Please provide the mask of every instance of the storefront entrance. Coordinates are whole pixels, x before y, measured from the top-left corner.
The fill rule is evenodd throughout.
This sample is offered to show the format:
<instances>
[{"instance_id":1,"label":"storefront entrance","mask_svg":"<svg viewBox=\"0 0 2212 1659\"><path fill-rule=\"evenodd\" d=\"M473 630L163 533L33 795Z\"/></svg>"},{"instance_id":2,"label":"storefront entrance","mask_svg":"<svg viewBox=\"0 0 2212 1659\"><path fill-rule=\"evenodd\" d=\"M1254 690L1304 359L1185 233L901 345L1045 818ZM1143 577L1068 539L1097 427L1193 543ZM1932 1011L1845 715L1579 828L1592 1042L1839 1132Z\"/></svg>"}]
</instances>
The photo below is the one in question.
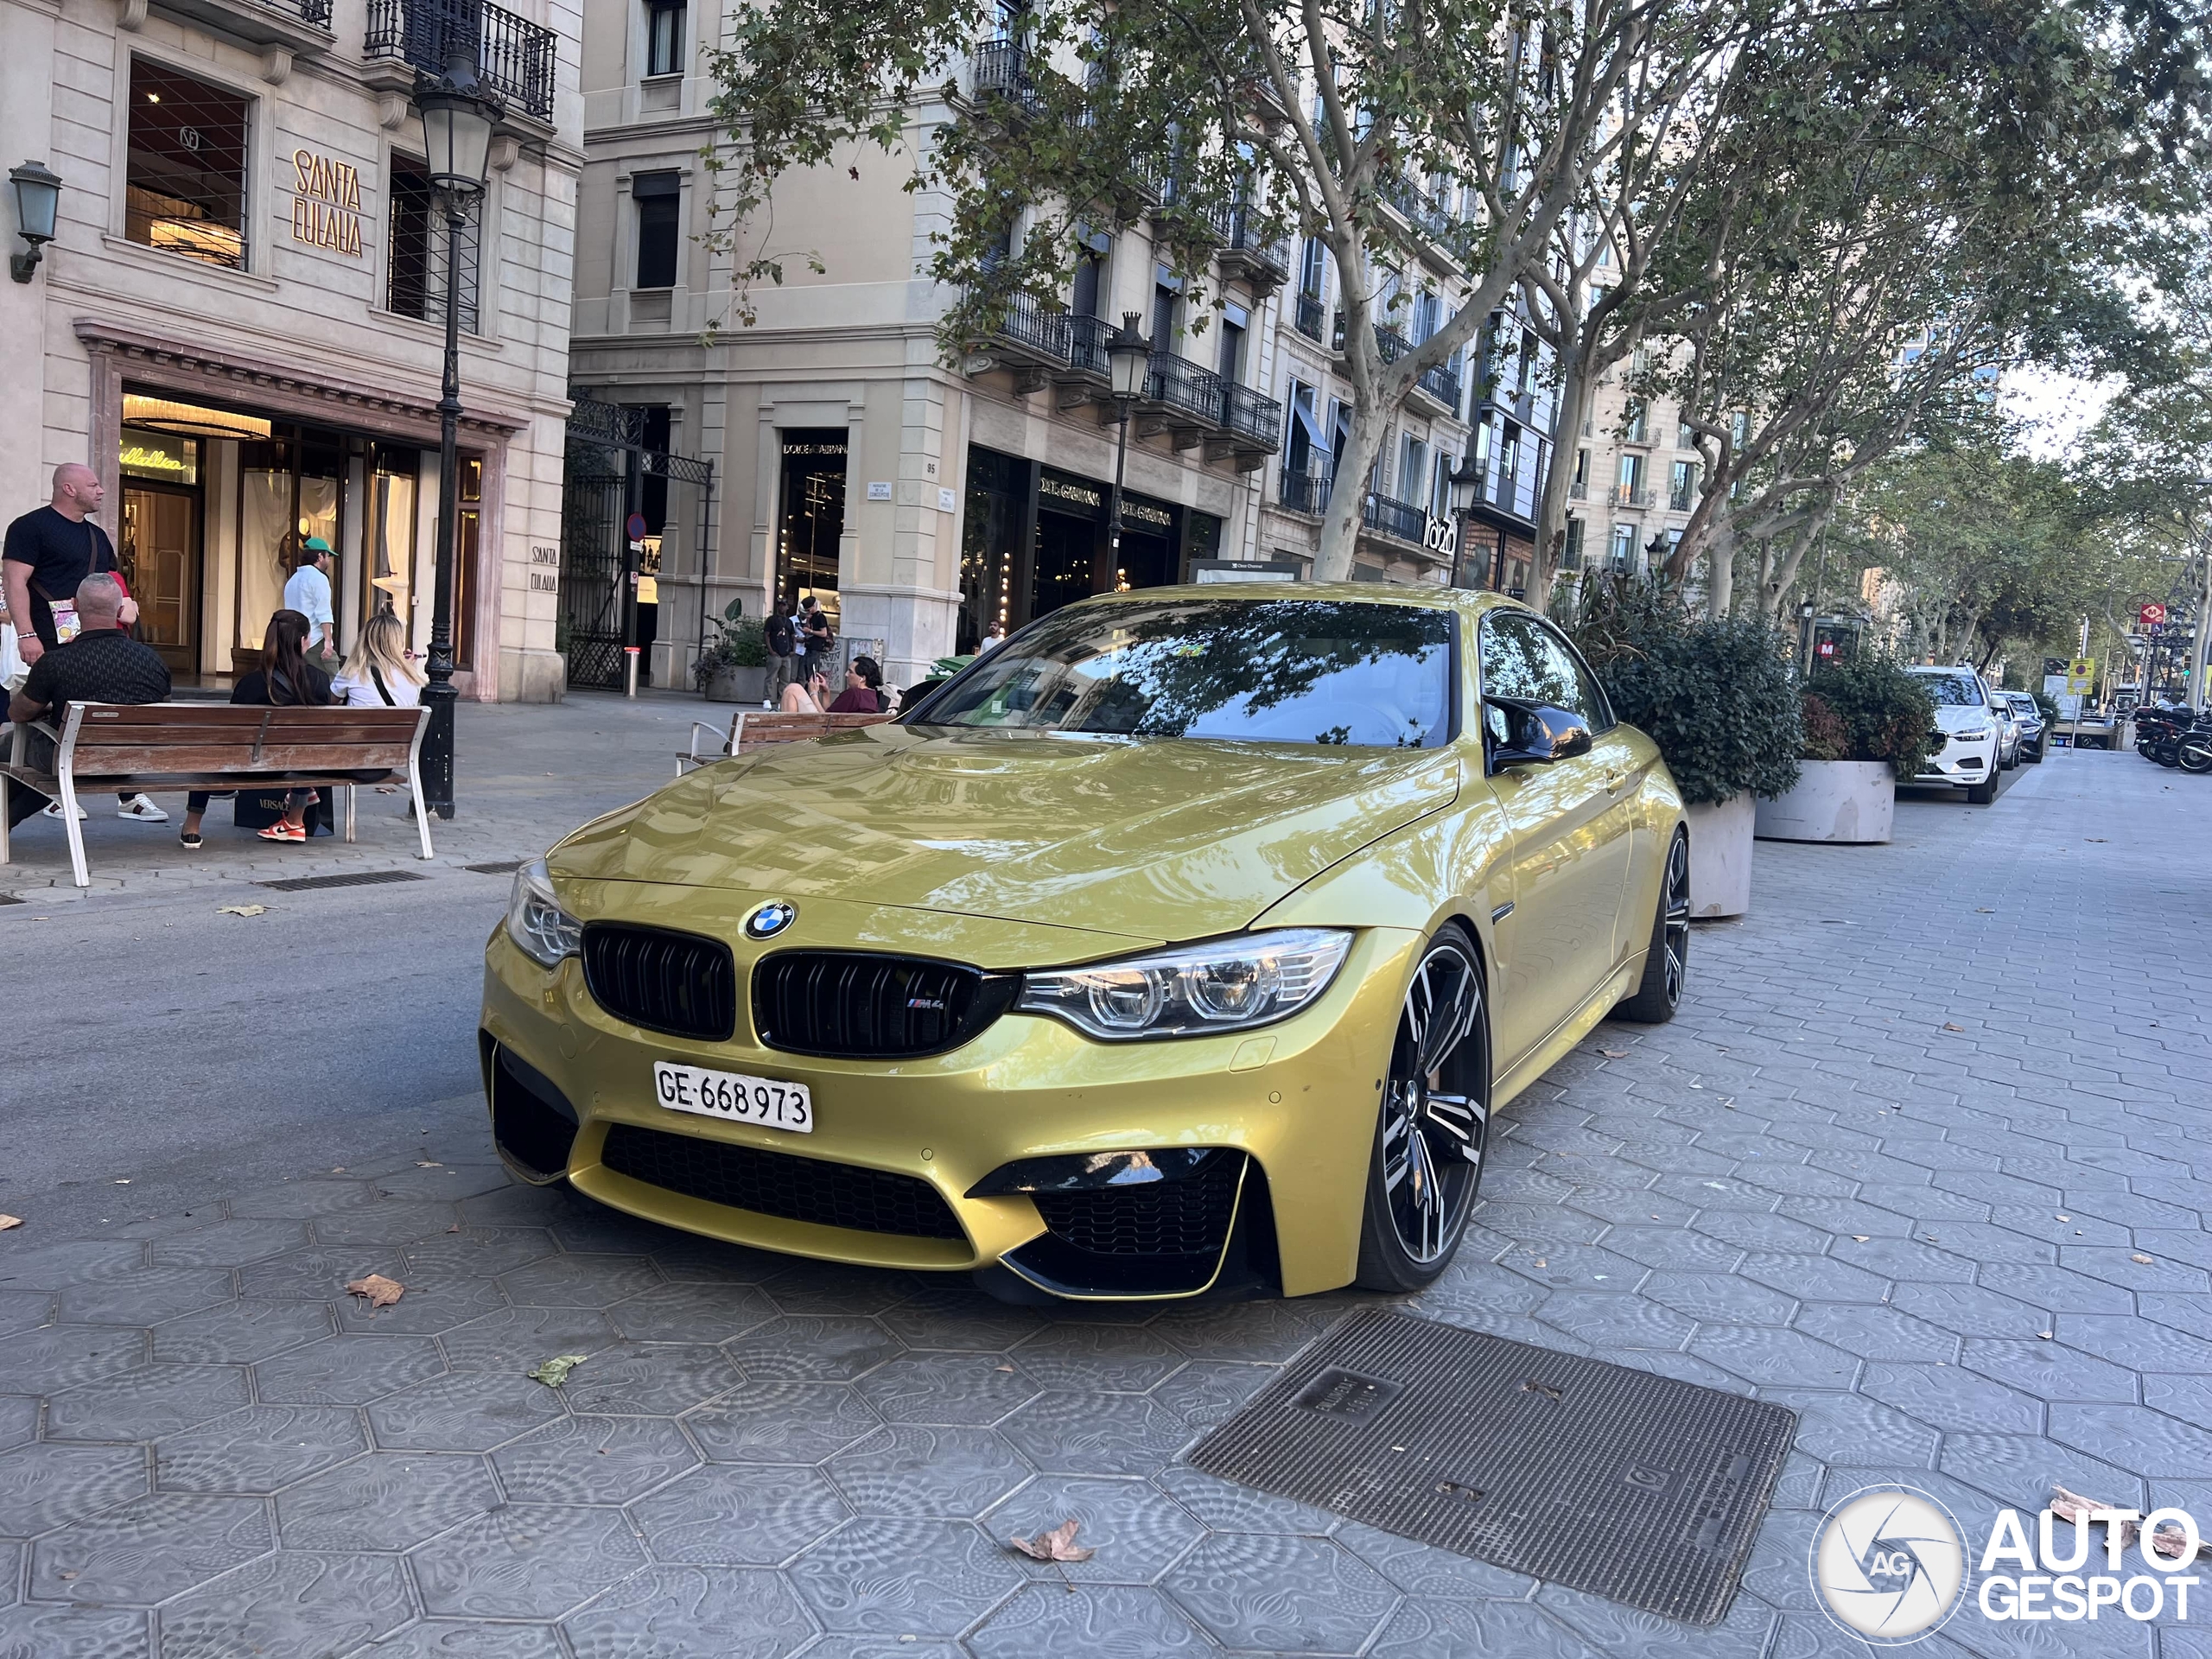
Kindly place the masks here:
<instances>
[{"instance_id":1,"label":"storefront entrance","mask_svg":"<svg viewBox=\"0 0 2212 1659\"><path fill-rule=\"evenodd\" d=\"M803 598L817 598L836 628L839 620L839 568L847 486L848 433L842 429L790 429L781 433L781 509L776 603L785 614L795 613Z\"/></svg>"},{"instance_id":2,"label":"storefront entrance","mask_svg":"<svg viewBox=\"0 0 2212 1659\"><path fill-rule=\"evenodd\" d=\"M116 543L123 577L139 607L138 638L156 648L174 674L195 672L199 659L202 508L199 445L194 439L126 430L119 455L123 489Z\"/></svg>"}]
</instances>

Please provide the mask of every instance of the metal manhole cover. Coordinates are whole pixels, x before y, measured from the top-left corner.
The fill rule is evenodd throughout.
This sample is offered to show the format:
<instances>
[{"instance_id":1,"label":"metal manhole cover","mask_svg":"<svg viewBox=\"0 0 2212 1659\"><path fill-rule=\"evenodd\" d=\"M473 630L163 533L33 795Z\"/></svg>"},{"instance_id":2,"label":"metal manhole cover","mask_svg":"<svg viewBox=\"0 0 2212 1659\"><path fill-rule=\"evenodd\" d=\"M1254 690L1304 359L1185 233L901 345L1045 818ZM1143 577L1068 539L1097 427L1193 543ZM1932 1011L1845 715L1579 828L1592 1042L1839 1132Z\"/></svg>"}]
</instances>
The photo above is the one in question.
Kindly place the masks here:
<instances>
[{"instance_id":1,"label":"metal manhole cover","mask_svg":"<svg viewBox=\"0 0 2212 1659\"><path fill-rule=\"evenodd\" d=\"M265 881L254 884L270 889L286 892L302 892L421 880L429 879L420 873L403 870L380 870Z\"/></svg>"},{"instance_id":2,"label":"metal manhole cover","mask_svg":"<svg viewBox=\"0 0 2212 1659\"><path fill-rule=\"evenodd\" d=\"M510 874L520 868L524 861L518 859L466 864L463 868L472 873L499 874Z\"/></svg>"},{"instance_id":3,"label":"metal manhole cover","mask_svg":"<svg viewBox=\"0 0 2212 1659\"><path fill-rule=\"evenodd\" d=\"M1260 1490L1314 1504L1380 1529L1656 1613L1705 1625L1726 1614L1796 1430L1796 1413L1777 1406L1635 1370L1379 1310L1357 1313L1324 1338L1191 1453L1194 1466Z\"/></svg>"}]
</instances>

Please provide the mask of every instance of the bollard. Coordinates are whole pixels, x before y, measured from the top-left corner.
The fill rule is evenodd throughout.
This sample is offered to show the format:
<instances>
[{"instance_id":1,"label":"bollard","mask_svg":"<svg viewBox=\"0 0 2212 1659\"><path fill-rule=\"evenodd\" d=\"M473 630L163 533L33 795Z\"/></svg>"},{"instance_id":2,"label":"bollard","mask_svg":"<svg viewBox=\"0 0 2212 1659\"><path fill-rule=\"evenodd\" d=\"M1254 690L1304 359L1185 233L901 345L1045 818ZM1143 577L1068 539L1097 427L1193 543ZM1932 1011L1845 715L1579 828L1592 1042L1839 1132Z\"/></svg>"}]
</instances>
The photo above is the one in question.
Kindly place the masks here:
<instances>
[{"instance_id":1,"label":"bollard","mask_svg":"<svg viewBox=\"0 0 2212 1659\"><path fill-rule=\"evenodd\" d=\"M626 658L626 696L634 699L638 692L639 663L640 646L625 646Z\"/></svg>"}]
</instances>

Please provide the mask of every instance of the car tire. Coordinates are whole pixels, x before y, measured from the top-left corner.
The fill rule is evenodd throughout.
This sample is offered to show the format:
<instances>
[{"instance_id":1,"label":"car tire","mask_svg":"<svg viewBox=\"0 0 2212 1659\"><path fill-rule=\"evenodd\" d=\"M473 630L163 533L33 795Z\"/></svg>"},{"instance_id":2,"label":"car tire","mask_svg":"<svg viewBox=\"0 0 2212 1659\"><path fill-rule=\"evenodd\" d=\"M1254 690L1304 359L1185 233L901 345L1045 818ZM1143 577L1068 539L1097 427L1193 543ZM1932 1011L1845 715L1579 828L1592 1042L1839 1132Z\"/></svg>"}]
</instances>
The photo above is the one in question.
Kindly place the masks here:
<instances>
[{"instance_id":1,"label":"car tire","mask_svg":"<svg viewBox=\"0 0 2212 1659\"><path fill-rule=\"evenodd\" d=\"M1433 1282L1454 1260L1478 1187L1487 1140L1491 1068L1486 990L1475 945L1464 928L1452 923L1430 940L1408 987L1382 1084L1365 1188L1356 1283L1364 1290L1409 1294Z\"/></svg>"},{"instance_id":2,"label":"car tire","mask_svg":"<svg viewBox=\"0 0 2212 1659\"><path fill-rule=\"evenodd\" d=\"M2047 740L2037 744L2032 750L2024 751L2022 760L2030 764L2040 764L2045 760Z\"/></svg>"},{"instance_id":3,"label":"car tire","mask_svg":"<svg viewBox=\"0 0 2212 1659\"><path fill-rule=\"evenodd\" d=\"M1618 1016L1637 1023L1657 1024L1671 1020L1678 1008L1687 974L1690 908L1688 834L1678 829L1670 848L1642 975L1637 990L1613 1010Z\"/></svg>"},{"instance_id":4,"label":"car tire","mask_svg":"<svg viewBox=\"0 0 2212 1659\"><path fill-rule=\"evenodd\" d=\"M1966 793L1967 801L1974 805L1986 806L1993 803L1997 796L1998 785L1996 777L1993 776L1967 787Z\"/></svg>"}]
</instances>

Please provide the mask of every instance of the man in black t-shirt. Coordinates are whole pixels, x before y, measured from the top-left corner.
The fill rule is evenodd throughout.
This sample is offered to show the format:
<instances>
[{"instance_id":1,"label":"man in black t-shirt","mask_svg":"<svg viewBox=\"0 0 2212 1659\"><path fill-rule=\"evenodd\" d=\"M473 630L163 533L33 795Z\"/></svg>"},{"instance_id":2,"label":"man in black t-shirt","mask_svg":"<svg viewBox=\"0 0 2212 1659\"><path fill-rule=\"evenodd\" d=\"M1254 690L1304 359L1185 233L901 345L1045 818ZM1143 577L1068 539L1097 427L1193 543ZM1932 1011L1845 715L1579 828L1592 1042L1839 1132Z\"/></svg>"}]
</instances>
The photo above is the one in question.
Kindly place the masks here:
<instances>
[{"instance_id":1,"label":"man in black t-shirt","mask_svg":"<svg viewBox=\"0 0 2212 1659\"><path fill-rule=\"evenodd\" d=\"M118 625L123 592L112 576L101 573L85 578L73 593L80 629L73 639L41 655L8 704L8 717L17 725L50 717L57 721L69 702L140 704L162 702L170 693L172 678L157 652L129 637ZM46 796L11 779L7 787L10 828L48 805ZM28 757L31 765L47 767L54 763L51 743L34 732Z\"/></svg>"}]
</instances>

